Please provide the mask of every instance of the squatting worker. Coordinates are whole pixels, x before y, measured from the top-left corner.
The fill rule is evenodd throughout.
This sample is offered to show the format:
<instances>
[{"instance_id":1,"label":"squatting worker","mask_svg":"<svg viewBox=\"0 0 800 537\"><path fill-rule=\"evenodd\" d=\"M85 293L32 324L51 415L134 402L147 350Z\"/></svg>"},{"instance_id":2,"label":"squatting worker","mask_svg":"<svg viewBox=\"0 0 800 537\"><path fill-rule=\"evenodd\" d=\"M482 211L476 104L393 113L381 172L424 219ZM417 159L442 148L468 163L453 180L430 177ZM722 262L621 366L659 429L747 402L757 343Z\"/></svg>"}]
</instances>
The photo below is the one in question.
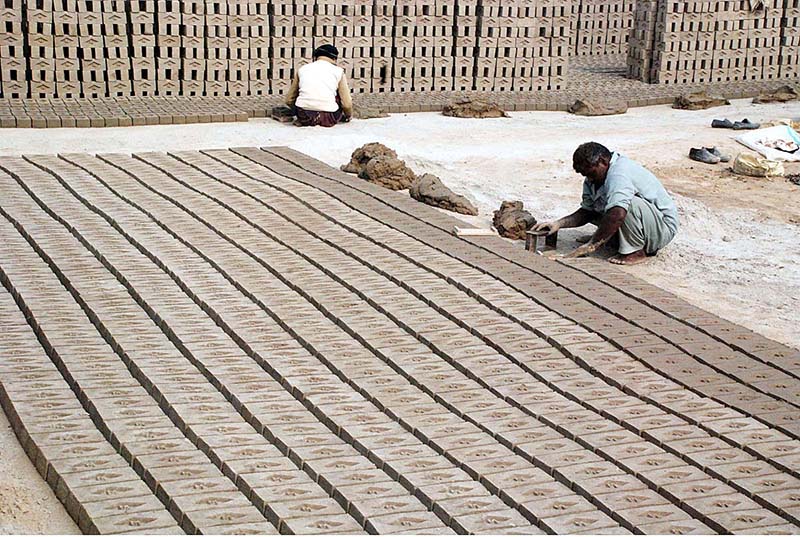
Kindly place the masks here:
<instances>
[{"instance_id":1,"label":"squatting worker","mask_svg":"<svg viewBox=\"0 0 800 537\"><path fill-rule=\"evenodd\" d=\"M313 53L313 62L303 66L296 72L285 103L294 109L297 116L297 123L303 126L318 126L331 127L341 122L348 122L352 115L352 101L344 70L336 65L338 50L334 45L326 44L315 49Z\"/></svg>"},{"instance_id":2,"label":"squatting worker","mask_svg":"<svg viewBox=\"0 0 800 537\"><path fill-rule=\"evenodd\" d=\"M573 169L584 177L581 207L574 213L554 221L536 225L533 230L546 230L551 234L562 228L579 227L592 222L599 227L588 242L572 252L566 257L580 257L596 251L618 233L619 251L610 261L617 264L636 264L655 254L673 239L678 229L678 215L676 205L657 178L641 165L618 153L613 153L599 143L589 142L579 146L573 154Z\"/></svg>"}]
</instances>

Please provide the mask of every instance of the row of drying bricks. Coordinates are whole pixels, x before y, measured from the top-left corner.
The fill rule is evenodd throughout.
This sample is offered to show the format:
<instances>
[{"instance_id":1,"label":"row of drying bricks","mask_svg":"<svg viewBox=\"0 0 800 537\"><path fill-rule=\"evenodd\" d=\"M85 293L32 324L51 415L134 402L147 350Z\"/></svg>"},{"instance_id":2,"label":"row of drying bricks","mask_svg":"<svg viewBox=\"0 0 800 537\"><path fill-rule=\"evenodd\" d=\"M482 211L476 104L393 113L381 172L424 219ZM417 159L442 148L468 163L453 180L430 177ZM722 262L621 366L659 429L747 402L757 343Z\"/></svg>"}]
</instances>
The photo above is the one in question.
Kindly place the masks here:
<instances>
[{"instance_id":1,"label":"row of drying bricks","mask_svg":"<svg viewBox=\"0 0 800 537\"><path fill-rule=\"evenodd\" d=\"M631 336L620 340L617 344L622 344L636 356L651 364L658 370L662 365L666 366L671 377L683 383L696 386L701 392L713 397L715 393L712 389L720 389L724 385L732 388L737 386L741 390L748 390L742 397L759 397L767 402L765 396L754 391L749 385L748 377L741 375L753 375L751 381L755 383L754 388L758 390L763 389L775 390L785 400L779 403L773 398L769 399L772 410L764 410L776 419L782 416L781 412L786 412L788 416L791 412L782 408L791 409L792 405L785 401L796 402L796 395L791 386L795 378L772 368L768 364L772 361L758 362L739 353L726 352L739 359L730 364L723 364L718 373L728 374L729 378L717 373L700 362L695 362L690 354L697 354L703 356L706 348L712 351L719 348L728 348L716 343L712 339L698 332L697 335L687 334L677 334L680 339L677 344L681 348L686 348L687 355L678 348L671 345L663 351L664 341L653 336L643 338ZM578 284L574 278L585 280L587 291L591 289L594 297L602 296L602 289L592 289L592 281L596 285L596 281L570 269L565 269L571 275L565 275L570 281L573 287ZM242 152L251 158L268 163L270 158L263 152L246 149L237 151ZM635 306L636 302L629 298L621 297ZM544 293L547 289L539 285L539 292ZM648 354L648 350L657 351L657 355ZM702 383L692 382L694 378L701 379ZM791 385L781 389L782 384L787 382ZM736 382L741 382L749 386L738 386ZM672 358L664 364L662 358ZM687 326L684 330L692 332L692 328ZM688 346L680 341L689 341ZM608 289L619 295L619 291ZM652 345L653 341L663 345ZM663 314L656 314L668 320ZM426 240L431 240L429 232ZM668 335L665 340L672 341ZM690 343L702 341L709 343ZM707 386L708 382L715 386ZM291 164L287 167L291 171ZM303 173L296 169L296 173ZM686 339L691 335L693 339ZM391 245L391 240L386 242ZM345 176L345 180L351 179ZM784 362L778 360L779 364Z\"/></svg>"}]
</instances>

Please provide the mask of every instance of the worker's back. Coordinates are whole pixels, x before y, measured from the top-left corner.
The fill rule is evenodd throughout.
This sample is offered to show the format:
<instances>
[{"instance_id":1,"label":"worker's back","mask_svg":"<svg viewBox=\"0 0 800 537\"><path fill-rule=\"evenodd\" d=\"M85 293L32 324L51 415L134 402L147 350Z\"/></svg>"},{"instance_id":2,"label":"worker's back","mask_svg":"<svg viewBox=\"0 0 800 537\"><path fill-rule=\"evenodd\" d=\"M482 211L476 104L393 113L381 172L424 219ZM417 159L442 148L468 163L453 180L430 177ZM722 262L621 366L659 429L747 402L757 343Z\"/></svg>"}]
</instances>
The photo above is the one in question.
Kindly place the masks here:
<instances>
[{"instance_id":1,"label":"worker's back","mask_svg":"<svg viewBox=\"0 0 800 537\"><path fill-rule=\"evenodd\" d=\"M340 108L336 100L338 86L344 72L342 68L323 58L321 58L300 68L298 72L299 84L299 94L295 106L308 110L330 112L335 112Z\"/></svg>"}]
</instances>

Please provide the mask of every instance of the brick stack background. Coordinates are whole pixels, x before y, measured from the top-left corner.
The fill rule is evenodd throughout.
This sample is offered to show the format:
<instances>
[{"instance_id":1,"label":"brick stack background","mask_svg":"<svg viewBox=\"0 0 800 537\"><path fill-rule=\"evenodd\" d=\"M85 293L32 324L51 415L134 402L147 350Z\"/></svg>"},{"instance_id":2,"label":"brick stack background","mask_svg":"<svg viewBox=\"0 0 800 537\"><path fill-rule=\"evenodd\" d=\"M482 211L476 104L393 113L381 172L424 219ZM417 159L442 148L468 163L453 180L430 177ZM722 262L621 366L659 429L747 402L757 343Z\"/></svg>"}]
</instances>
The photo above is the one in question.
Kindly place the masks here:
<instances>
[{"instance_id":1,"label":"brick stack background","mask_svg":"<svg viewBox=\"0 0 800 537\"><path fill-rule=\"evenodd\" d=\"M647 82L669 84L690 84L750 80L771 80L796 77L798 73L796 47L798 31L797 0L764 0L757 9L751 9L749 0L705 2L677 2L644 0L639 2L635 16L636 20L629 53L629 75Z\"/></svg>"},{"instance_id":2,"label":"brick stack background","mask_svg":"<svg viewBox=\"0 0 800 537\"><path fill-rule=\"evenodd\" d=\"M670 2L663 0L86 0L3 0L0 6L0 97L6 98L141 98L187 96L283 96L298 68L310 60L313 48L328 42L340 48L340 61L355 94L422 93L457 91L531 92L564 89L571 56L577 69L590 65L619 67L626 57L628 77L646 82L682 85L791 78L800 75L800 0L766 0L762 9L752 11L748 0Z\"/></svg>"},{"instance_id":3,"label":"brick stack background","mask_svg":"<svg viewBox=\"0 0 800 537\"><path fill-rule=\"evenodd\" d=\"M637 0L582 0L574 3L572 8L574 52L576 56L625 56L628 52L628 43L634 20L633 15Z\"/></svg>"}]
</instances>

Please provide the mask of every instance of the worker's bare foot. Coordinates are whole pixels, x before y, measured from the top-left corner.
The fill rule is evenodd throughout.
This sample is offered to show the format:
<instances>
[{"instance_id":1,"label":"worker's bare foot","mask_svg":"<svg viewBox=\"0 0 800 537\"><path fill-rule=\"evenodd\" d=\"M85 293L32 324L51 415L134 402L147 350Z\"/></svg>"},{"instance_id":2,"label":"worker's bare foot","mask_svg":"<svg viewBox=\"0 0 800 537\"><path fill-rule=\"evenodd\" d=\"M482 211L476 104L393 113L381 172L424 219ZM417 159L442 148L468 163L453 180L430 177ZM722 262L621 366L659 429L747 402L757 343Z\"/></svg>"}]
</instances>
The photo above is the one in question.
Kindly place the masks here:
<instances>
[{"instance_id":1,"label":"worker's bare foot","mask_svg":"<svg viewBox=\"0 0 800 537\"><path fill-rule=\"evenodd\" d=\"M629 254L619 254L609 259L609 262L619 265L633 265L641 263L647 259L647 255L645 254L644 250L640 250Z\"/></svg>"}]
</instances>

